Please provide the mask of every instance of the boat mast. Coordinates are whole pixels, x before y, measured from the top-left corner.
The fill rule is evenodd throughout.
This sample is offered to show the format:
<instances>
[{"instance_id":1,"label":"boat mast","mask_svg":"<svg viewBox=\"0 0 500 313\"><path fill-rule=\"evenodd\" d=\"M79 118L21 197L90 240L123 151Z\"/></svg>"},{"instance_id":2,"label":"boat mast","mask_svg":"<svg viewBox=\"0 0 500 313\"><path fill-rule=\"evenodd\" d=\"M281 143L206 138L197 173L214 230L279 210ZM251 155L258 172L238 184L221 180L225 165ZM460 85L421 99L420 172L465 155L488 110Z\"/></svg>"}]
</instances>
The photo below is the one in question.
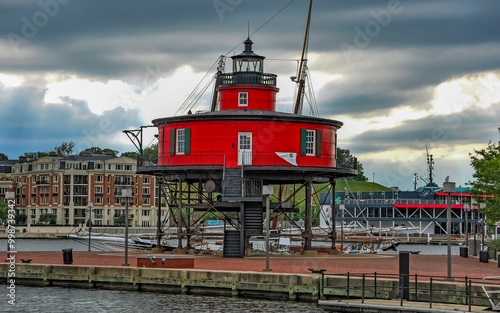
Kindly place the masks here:
<instances>
[{"instance_id":1,"label":"boat mast","mask_svg":"<svg viewBox=\"0 0 500 313\"><path fill-rule=\"evenodd\" d=\"M298 70L297 82L299 83L299 87L295 104L294 109L294 114L301 114L302 112L303 100L305 84L305 74L306 58L305 58L307 50L309 37L309 33L311 17L313 0L310 0L308 12L308 16L306 26L306 30L305 34L300 62Z\"/></svg>"}]
</instances>

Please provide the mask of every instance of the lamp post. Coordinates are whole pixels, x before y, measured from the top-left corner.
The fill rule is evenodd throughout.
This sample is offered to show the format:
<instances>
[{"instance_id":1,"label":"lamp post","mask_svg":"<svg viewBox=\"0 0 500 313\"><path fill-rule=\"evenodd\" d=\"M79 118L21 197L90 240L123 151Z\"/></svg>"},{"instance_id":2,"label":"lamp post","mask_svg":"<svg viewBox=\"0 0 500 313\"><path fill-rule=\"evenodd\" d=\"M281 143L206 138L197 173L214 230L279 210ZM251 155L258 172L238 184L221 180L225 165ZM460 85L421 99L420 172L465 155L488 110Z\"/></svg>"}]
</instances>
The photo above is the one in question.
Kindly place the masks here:
<instances>
[{"instance_id":1,"label":"lamp post","mask_svg":"<svg viewBox=\"0 0 500 313\"><path fill-rule=\"evenodd\" d=\"M475 207L477 204L475 200L476 199L471 199L471 206L473 221L473 229L474 233L473 244L473 256L477 256L477 212L475 209Z\"/></svg>"},{"instance_id":2,"label":"lamp post","mask_svg":"<svg viewBox=\"0 0 500 313\"><path fill-rule=\"evenodd\" d=\"M266 249L265 247L266 257L266 267L263 271L272 271L269 267L269 256L270 226L270 214L269 210L270 204L269 196L274 193L273 192L273 187L270 185L265 185L267 186L263 186L262 193L266 200L266 232L265 243Z\"/></svg>"},{"instance_id":3,"label":"lamp post","mask_svg":"<svg viewBox=\"0 0 500 313\"><path fill-rule=\"evenodd\" d=\"M470 204L468 203L464 203L464 207L465 223L464 238L465 236L465 244L468 252L469 248L469 244L468 233L469 232L468 227L468 217L469 213L471 210Z\"/></svg>"},{"instance_id":4,"label":"lamp post","mask_svg":"<svg viewBox=\"0 0 500 313\"><path fill-rule=\"evenodd\" d=\"M453 182L448 182L448 176L443 184L443 191L448 194L447 195L447 222L446 226L447 236L447 277L450 281L452 279L451 272L451 193L455 191L455 183Z\"/></svg>"},{"instance_id":5,"label":"lamp post","mask_svg":"<svg viewBox=\"0 0 500 313\"><path fill-rule=\"evenodd\" d=\"M341 244L340 249L342 253L344 251L344 247L343 243L344 239L344 232L343 228L344 224L344 215L345 205L341 204L340 203L339 208L341 212Z\"/></svg>"},{"instance_id":6,"label":"lamp post","mask_svg":"<svg viewBox=\"0 0 500 313\"><path fill-rule=\"evenodd\" d=\"M128 233L128 222L129 224L128 217L128 210L129 200L132 196L132 190L128 188L123 188L122 191L122 197L124 197L125 211L125 255L124 266L129 266L128 259L128 240L129 242Z\"/></svg>"},{"instance_id":7,"label":"lamp post","mask_svg":"<svg viewBox=\"0 0 500 313\"><path fill-rule=\"evenodd\" d=\"M91 218L92 220L92 212L94 212L93 206L93 202L89 202L88 204L88 208L85 211L89 213L88 226L88 251L91 251L91 239L92 223Z\"/></svg>"}]
</instances>

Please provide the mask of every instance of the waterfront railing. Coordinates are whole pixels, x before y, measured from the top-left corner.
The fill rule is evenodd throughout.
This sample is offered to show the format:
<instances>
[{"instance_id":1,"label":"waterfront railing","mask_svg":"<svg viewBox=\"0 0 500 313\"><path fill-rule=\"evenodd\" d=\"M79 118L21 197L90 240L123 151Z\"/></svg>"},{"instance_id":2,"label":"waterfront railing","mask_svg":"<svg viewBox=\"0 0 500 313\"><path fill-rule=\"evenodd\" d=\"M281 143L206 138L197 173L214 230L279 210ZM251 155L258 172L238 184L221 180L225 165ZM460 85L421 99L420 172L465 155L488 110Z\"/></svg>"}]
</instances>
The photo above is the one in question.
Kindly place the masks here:
<instances>
[{"instance_id":1,"label":"waterfront railing","mask_svg":"<svg viewBox=\"0 0 500 313\"><path fill-rule=\"evenodd\" d=\"M321 298L327 300L360 299L363 304L367 299L400 300L400 306L407 305L407 301L424 302L428 303L428 307L432 308L434 304L441 303L467 305L470 312L473 306L488 306L492 303L500 303L500 276L488 279L468 277L454 277L398 274L370 273L359 273L327 274L320 270L322 284Z\"/></svg>"}]
</instances>

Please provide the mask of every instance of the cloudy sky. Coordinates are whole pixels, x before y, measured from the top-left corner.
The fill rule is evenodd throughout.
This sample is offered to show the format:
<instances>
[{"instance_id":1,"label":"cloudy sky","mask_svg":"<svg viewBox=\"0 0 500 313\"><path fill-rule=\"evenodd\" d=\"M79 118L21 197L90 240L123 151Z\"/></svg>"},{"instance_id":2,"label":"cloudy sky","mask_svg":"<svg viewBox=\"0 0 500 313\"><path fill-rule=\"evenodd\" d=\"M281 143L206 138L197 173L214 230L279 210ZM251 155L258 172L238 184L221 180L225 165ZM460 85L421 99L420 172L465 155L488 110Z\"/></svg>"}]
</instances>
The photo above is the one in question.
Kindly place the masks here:
<instances>
[{"instance_id":1,"label":"cloudy sky","mask_svg":"<svg viewBox=\"0 0 500 313\"><path fill-rule=\"evenodd\" d=\"M0 151L13 159L26 152L48 151L65 141L74 141L76 153L91 146L108 147L123 152L136 150L122 130L151 124L152 119L186 113L179 109L195 88L203 89L215 73L209 70L221 54L230 56L243 50L242 42L250 32L256 53L266 56L265 71L279 75L279 110L291 112L295 85L288 78L294 75L300 57L309 0L165 0L143 1L121 0L3 0L0 9ZM427 179L426 149L434 156L434 180L439 184L448 176L459 185L464 185L472 178L469 153L499 140L500 94L500 18L500 1L376 0L345 1L315 0L313 8L308 57L308 63L320 115L345 123L338 135L340 147L350 150L362 163L368 178L384 185L412 189L414 172ZM193 110L207 109L211 96L208 90L194 105ZM144 139L145 146L155 142L153 129L148 129ZM426 184L420 179L417 186Z\"/></svg>"}]
</instances>

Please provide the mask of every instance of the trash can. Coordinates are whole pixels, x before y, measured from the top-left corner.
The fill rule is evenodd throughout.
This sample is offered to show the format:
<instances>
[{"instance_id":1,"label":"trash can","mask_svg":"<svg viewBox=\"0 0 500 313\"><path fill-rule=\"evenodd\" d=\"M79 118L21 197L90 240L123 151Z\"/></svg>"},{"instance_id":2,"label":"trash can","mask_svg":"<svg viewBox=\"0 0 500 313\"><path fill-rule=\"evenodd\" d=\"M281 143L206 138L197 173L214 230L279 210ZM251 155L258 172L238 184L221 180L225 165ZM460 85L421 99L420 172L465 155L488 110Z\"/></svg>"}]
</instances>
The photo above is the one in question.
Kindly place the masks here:
<instances>
[{"instance_id":1,"label":"trash can","mask_svg":"<svg viewBox=\"0 0 500 313\"><path fill-rule=\"evenodd\" d=\"M480 251L479 258L480 262L483 263L488 263L489 258L489 254L488 251Z\"/></svg>"},{"instance_id":2,"label":"trash can","mask_svg":"<svg viewBox=\"0 0 500 313\"><path fill-rule=\"evenodd\" d=\"M64 249L62 250L63 254L63 263L66 264L72 264L73 262L72 249L70 248L68 249Z\"/></svg>"},{"instance_id":3,"label":"trash can","mask_svg":"<svg viewBox=\"0 0 500 313\"><path fill-rule=\"evenodd\" d=\"M466 247L460 247L459 249L459 253L461 257L463 257L467 258L468 256L468 248Z\"/></svg>"}]
</instances>

